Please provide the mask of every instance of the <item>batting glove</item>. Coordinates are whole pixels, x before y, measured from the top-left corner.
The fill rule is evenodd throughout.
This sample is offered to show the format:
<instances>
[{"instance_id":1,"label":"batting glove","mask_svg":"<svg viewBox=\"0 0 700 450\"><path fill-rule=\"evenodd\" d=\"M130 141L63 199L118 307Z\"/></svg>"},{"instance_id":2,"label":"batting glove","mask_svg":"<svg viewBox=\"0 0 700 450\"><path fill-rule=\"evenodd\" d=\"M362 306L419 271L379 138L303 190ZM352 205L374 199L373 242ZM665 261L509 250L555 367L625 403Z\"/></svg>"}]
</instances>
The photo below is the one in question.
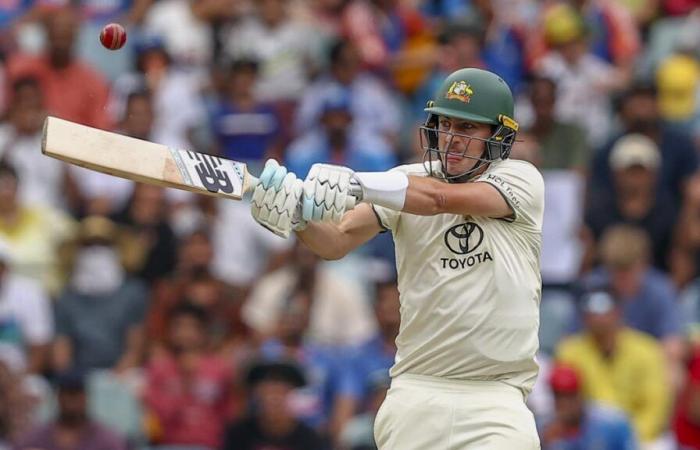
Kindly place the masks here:
<instances>
[{"instance_id":1,"label":"batting glove","mask_svg":"<svg viewBox=\"0 0 700 450\"><path fill-rule=\"evenodd\" d=\"M259 223L274 233L284 238L288 238L292 230L304 229L306 222L301 219L300 200L303 190L303 182L293 173L288 173L284 166L280 166L274 159L268 159L253 193L251 204L251 212L254 219Z\"/></svg>"},{"instance_id":2,"label":"batting glove","mask_svg":"<svg viewBox=\"0 0 700 450\"><path fill-rule=\"evenodd\" d=\"M347 167L325 164L313 164L304 183L302 203L302 219L306 221L339 222L345 212L355 207L356 199L350 193L350 187L354 172Z\"/></svg>"}]
</instances>

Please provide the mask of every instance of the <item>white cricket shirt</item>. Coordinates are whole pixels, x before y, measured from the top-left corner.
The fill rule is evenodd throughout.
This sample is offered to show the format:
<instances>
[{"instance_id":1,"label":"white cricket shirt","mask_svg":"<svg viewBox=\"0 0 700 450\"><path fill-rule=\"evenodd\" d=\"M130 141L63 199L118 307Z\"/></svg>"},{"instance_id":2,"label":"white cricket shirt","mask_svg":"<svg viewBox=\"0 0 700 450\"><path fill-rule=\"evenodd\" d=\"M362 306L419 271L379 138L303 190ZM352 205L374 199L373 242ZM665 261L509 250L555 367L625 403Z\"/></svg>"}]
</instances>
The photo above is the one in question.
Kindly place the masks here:
<instances>
[{"instance_id":1,"label":"white cricket shirt","mask_svg":"<svg viewBox=\"0 0 700 450\"><path fill-rule=\"evenodd\" d=\"M468 380L502 380L529 393L536 377L538 368L534 358L538 347L539 305L541 296L540 253L544 200L544 185L542 177L535 167L524 161L506 160L492 163L474 182L487 182L499 190L515 212L514 218L508 220L447 214L420 216L396 211L373 205L382 226L392 231L395 243L398 284L401 300L401 326L397 341L397 356L391 372L392 377L405 373ZM411 175L426 176L422 163L395 168Z\"/></svg>"}]
</instances>

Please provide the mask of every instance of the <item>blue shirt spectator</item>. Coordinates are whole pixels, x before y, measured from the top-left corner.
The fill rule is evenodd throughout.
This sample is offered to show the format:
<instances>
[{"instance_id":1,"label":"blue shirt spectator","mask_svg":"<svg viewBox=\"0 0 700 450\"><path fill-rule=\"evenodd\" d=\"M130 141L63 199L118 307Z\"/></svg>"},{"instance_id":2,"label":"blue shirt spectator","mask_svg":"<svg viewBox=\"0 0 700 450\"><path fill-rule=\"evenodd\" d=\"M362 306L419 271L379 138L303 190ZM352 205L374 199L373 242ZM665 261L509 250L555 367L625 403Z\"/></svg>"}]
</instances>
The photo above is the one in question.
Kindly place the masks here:
<instances>
[{"instance_id":1,"label":"blue shirt spectator","mask_svg":"<svg viewBox=\"0 0 700 450\"><path fill-rule=\"evenodd\" d=\"M218 149L221 155L230 159L249 161L261 161L265 156L266 151L275 143L280 129L278 117L273 107L266 104L259 104L248 110L244 110L230 103L221 102L216 107L213 113L211 122L218 145Z\"/></svg>"},{"instance_id":2,"label":"blue shirt spectator","mask_svg":"<svg viewBox=\"0 0 700 450\"><path fill-rule=\"evenodd\" d=\"M304 342L295 356L296 362L304 368L307 381L307 385L297 390L294 396L294 409L298 418L311 427L319 429L326 425L328 420L332 415L334 403L338 397L343 396L358 398L360 394L359 388L356 383L348 366L348 361L343 359L337 348L326 348ZM279 359L287 356L285 346L278 339L271 339L263 343L259 354L265 359Z\"/></svg>"},{"instance_id":3,"label":"blue shirt spectator","mask_svg":"<svg viewBox=\"0 0 700 450\"><path fill-rule=\"evenodd\" d=\"M359 347L352 359L352 366L354 370L355 383L357 387L361 388L363 399L368 399L375 381L389 376L389 370L394 364L396 348L387 346L381 335L378 335Z\"/></svg>"},{"instance_id":4,"label":"blue shirt spectator","mask_svg":"<svg viewBox=\"0 0 700 450\"><path fill-rule=\"evenodd\" d=\"M661 340L668 337L679 336L682 332L682 324L680 314L680 308L677 302L677 293L669 277L658 269L648 268L643 274L637 293L631 296L623 296L623 318L626 325L638 330L649 334ZM611 272L603 267L595 270L584 279L584 284L590 286L611 285Z\"/></svg>"},{"instance_id":5,"label":"blue shirt spectator","mask_svg":"<svg viewBox=\"0 0 700 450\"><path fill-rule=\"evenodd\" d=\"M616 411L606 407L588 406L585 411L583 420L577 433L554 441L542 448L546 450L632 450L637 448L634 432L629 422L622 413Z\"/></svg>"}]
</instances>

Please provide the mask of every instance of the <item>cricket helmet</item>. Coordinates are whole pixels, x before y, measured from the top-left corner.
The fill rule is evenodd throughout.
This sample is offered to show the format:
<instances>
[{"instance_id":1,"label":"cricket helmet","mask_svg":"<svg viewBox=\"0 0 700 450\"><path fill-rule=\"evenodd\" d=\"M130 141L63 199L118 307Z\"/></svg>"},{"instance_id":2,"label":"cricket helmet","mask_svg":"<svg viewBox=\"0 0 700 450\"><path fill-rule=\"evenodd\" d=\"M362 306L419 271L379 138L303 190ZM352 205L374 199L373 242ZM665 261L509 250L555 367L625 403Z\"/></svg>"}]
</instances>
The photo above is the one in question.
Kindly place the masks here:
<instances>
[{"instance_id":1,"label":"cricket helmet","mask_svg":"<svg viewBox=\"0 0 700 450\"><path fill-rule=\"evenodd\" d=\"M514 100L510 89L503 79L491 72L475 68L466 68L455 71L446 78L425 109L428 114L427 119L420 132L421 144L424 151L424 163L431 176L438 176L454 182L465 182L485 165L496 159L508 159L519 126L513 118L514 112ZM439 160L444 168L447 153L455 136L459 136L469 139L467 146L475 139L486 143L483 154L479 157L462 156L476 160L474 166L465 172L458 174L438 173L430 161ZM484 139L438 129L439 117L448 117L492 125L493 134L488 138ZM445 148L439 149L439 136L441 132L447 135Z\"/></svg>"}]
</instances>

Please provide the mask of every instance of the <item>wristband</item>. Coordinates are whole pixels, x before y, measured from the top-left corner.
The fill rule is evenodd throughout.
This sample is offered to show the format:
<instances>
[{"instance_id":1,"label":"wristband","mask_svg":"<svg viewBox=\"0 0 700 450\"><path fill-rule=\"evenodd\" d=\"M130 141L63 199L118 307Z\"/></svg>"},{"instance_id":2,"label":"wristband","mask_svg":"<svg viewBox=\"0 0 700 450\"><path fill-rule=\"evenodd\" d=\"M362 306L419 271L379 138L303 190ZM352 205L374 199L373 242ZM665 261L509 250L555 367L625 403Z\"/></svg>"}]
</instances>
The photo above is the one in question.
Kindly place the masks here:
<instances>
[{"instance_id":1,"label":"wristband","mask_svg":"<svg viewBox=\"0 0 700 450\"><path fill-rule=\"evenodd\" d=\"M358 172L354 173L354 179L362 188L362 201L386 207L400 212L404 206L408 184L408 178L405 173L397 171L389 171L387 172Z\"/></svg>"}]
</instances>

